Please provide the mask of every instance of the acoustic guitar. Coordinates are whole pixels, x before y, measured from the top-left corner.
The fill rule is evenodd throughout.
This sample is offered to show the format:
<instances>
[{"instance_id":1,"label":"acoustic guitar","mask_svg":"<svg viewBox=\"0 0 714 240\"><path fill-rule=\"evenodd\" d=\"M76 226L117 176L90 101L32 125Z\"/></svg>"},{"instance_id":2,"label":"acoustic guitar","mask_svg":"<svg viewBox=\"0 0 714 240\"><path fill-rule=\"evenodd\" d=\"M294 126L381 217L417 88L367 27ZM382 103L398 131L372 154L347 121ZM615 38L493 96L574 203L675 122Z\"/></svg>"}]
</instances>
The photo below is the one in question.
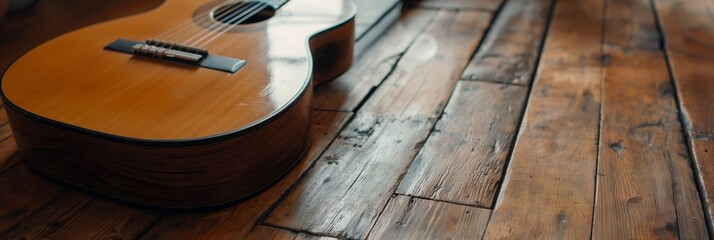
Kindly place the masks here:
<instances>
[{"instance_id":1,"label":"acoustic guitar","mask_svg":"<svg viewBox=\"0 0 714 240\"><path fill-rule=\"evenodd\" d=\"M265 188L289 171L309 147L312 86L337 76L350 67L353 55L355 6L342 0L317 1L313 0L217 0L167 0L163 5L146 13L95 25L60 36L33 49L17 60L2 76L1 93L22 161L34 171L66 183L130 202L168 208L192 208L218 205L244 198Z\"/></svg>"}]
</instances>

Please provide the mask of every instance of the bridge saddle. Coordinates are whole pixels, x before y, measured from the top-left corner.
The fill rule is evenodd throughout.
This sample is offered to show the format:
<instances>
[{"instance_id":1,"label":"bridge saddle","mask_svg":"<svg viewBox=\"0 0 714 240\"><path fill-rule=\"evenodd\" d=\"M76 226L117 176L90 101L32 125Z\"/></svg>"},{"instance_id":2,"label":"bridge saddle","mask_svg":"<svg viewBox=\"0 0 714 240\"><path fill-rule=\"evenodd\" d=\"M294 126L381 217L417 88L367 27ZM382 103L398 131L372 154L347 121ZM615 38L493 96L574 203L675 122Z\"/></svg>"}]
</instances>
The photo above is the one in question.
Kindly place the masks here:
<instances>
[{"instance_id":1,"label":"bridge saddle","mask_svg":"<svg viewBox=\"0 0 714 240\"><path fill-rule=\"evenodd\" d=\"M189 62L198 64L204 57L208 55L208 51L204 49L189 46L170 42L149 39L142 43L138 43L132 46L133 53L141 54L159 58L165 58Z\"/></svg>"}]
</instances>

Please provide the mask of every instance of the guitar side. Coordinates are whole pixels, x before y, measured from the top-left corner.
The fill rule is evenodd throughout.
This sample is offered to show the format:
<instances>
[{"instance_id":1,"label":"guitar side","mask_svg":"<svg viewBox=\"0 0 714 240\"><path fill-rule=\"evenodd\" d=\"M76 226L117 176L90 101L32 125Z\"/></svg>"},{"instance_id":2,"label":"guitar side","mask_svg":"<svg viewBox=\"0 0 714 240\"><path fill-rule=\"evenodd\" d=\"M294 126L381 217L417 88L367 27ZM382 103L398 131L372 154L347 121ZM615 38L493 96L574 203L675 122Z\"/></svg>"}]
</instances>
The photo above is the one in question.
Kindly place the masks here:
<instances>
[{"instance_id":1,"label":"guitar side","mask_svg":"<svg viewBox=\"0 0 714 240\"><path fill-rule=\"evenodd\" d=\"M183 126L180 119L175 120L179 126L175 131L159 131L165 126L147 127L117 126L118 122L90 125L103 118L91 118L95 112L79 112L88 116L76 121L70 111L79 111L81 106L54 112L42 112L44 106L33 108L35 99L10 91L32 86L23 86L23 76L32 79L41 75L23 75L31 66L32 59L82 34L96 34L95 30L107 31L123 24L134 25L136 21L158 18L179 8L197 7L201 1L187 0L174 0L166 3L156 10L126 19L120 19L70 33L31 52L14 64L3 77L2 96L17 143L21 159L33 170L63 182L116 198L145 205L172 208L191 208L218 205L251 195L275 182L295 165L309 146L312 84L333 78L348 69L351 63L354 38L354 8L349 2L332 9L333 19L320 19L319 11L312 9L300 15L300 7L310 6L309 0L293 0L278 10L291 13L268 20L262 25L252 25L244 34L240 28L232 35L222 36L208 47L216 53L237 56L247 59L246 69L231 75L205 69L190 69L180 66L113 54L110 60L119 59L113 66L153 67L144 74L152 77L178 68L176 75L198 82L211 80L224 82L228 78L242 83L262 77L268 78L264 86L255 87L256 95L266 95L264 101L282 103L249 112L226 112L227 118L202 114L199 106L195 115L187 118L189 122L204 118L214 119L214 126L194 130ZM305 33L296 33L301 39L304 55L290 43L285 43L294 59L288 59L272 45L280 44L271 39L257 45L265 45L265 51L246 51L246 47L231 48L230 37L241 36L243 45L255 36L269 35L272 26L284 29L283 23L305 22L314 14L319 21L307 24ZM279 94L279 84L287 80L296 82L286 84L294 87L288 97L269 94ZM230 108L235 103L228 99L223 107L219 101L212 105L214 109ZM248 115L260 113L266 116L243 119L241 113ZM172 94L193 89L190 85L183 89L179 85ZM161 79L147 85L145 90L163 83ZM158 101L157 106L176 97L171 95ZM183 112L168 112L167 118L175 118ZM49 91L47 87L35 86L34 91ZM98 109L113 104L109 102L104 105L90 106ZM223 96L232 92L216 92L216 96ZM201 85L196 88L209 89L211 85ZM192 124L196 126L213 124L209 122ZM103 67L87 65L89 70ZM231 122L231 116L239 116L235 122ZM158 118L158 123L172 121ZM263 52L265 56L249 56ZM120 111L119 117L129 116ZM202 98L212 94L197 95ZM135 88L140 82L130 86ZM276 91L266 93L266 89ZM104 76L98 73L91 76ZM106 41L109 37L98 40Z\"/></svg>"}]
</instances>

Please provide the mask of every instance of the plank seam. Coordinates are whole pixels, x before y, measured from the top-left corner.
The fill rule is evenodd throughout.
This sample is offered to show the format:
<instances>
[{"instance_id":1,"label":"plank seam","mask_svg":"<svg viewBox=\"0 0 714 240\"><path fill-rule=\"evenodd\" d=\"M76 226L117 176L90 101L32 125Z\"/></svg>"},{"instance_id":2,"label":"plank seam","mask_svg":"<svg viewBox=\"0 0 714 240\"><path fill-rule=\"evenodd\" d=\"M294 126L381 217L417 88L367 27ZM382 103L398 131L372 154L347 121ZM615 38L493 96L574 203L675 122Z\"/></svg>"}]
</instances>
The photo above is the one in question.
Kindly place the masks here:
<instances>
[{"instance_id":1,"label":"plank seam","mask_svg":"<svg viewBox=\"0 0 714 240\"><path fill-rule=\"evenodd\" d=\"M260 215L254 223L254 224L248 232L250 233L261 224L265 225L269 224L264 221L291 191L292 192L296 186L304 180L307 176L309 171L311 171L317 163L322 157L322 156L330 147L339 136L339 133L346 129L349 124L354 120L356 114L352 114L339 128L336 133L329 142L324 149L323 148L316 157L296 180L284 191L280 195L264 212L260 214Z\"/></svg>"},{"instance_id":2,"label":"plank seam","mask_svg":"<svg viewBox=\"0 0 714 240\"><path fill-rule=\"evenodd\" d=\"M432 24L436 17L434 13L429 19L410 42L409 42L407 47L400 53L389 57L384 60L395 58L394 64L392 64L389 70L381 80L376 83L354 108L352 111L356 114L370 98L374 93L384 82L387 79L393 74L402 58L407 51L409 51L420 35L421 35L427 30L428 26Z\"/></svg>"},{"instance_id":3,"label":"plank seam","mask_svg":"<svg viewBox=\"0 0 714 240\"><path fill-rule=\"evenodd\" d=\"M671 51L668 46L667 41L667 37L658 11L657 10L655 0L650 0L650 4L655 20L655 27L661 36L660 41L661 50L664 55L670 82L674 89L673 93L675 102L677 106L680 128L685 139L684 143L689 154L689 164L693 171L693 176L696 188L698 191L704 215L709 237L710 239L714 239L714 229L711 206L708 202L707 197L708 193L704 186L704 181L701 170L696 163L695 158L695 153L692 144L692 137L689 131L691 127L691 123L686 113L686 110L682 104L681 98L679 94L679 87L674 75L669 53ZM677 220L679 221L679 216L677 216Z\"/></svg>"},{"instance_id":4,"label":"plank seam","mask_svg":"<svg viewBox=\"0 0 714 240\"><path fill-rule=\"evenodd\" d=\"M394 193L394 195L398 196L402 196L409 197L417 199L443 203L457 205L462 206L471 207L488 210L492 210L493 209L485 207L477 204L467 204L450 201L445 200L428 198L429 197L417 196L408 194Z\"/></svg>"},{"instance_id":5,"label":"plank seam","mask_svg":"<svg viewBox=\"0 0 714 240\"><path fill-rule=\"evenodd\" d=\"M600 60L600 93L599 116L598 126L597 147L595 162L595 171L593 176L594 180L593 203L591 218L591 228L590 239L593 239L595 231L595 221L597 205L598 187L599 165L601 156L600 154L602 145L602 128L604 119L603 108L603 102L605 90L605 69L604 64ZM607 34L608 13L609 5L609 0L603 0L603 3L601 33L600 54L601 58L605 56L605 49Z\"/></svg>"},{"instance_id":6,"label":"plank seam","mask_svg":"<svg viewBox=\"0 0 714 240\"><path fill-rule=\"evenodd\" d=\"M437 125L444 115L444 110L453 99L457 84L454 85L453 88L448 98L447 103L442 106L438 118L434 120L431 127L428 132L427 136L421 141L419 149L416 153L410 160L391 188L392 195L397 195L396 190L411 167L416 158L423 149L424 144L428 141ZM503 0L495 12L490 16L491 18L487 27L482 30L482 34L473 52L468 59L471 59L477 52L481 50L485 37L490 31L494 21L500 13L507 0ZM382 216L392 199L389 199L382 207L380 211L376 216L365 237L368 238L372 233L377 223ZM433 23L433 18L422 31L414 39L405 53L411 48L411 44L424 33L428 27ZM440 11L457 12L455 13L463 12L460 10L456 10L444 9ZM467 61L459 72L463 73L467 66L468 62ZM449 26L451 26L456 19L450 19ZM461 76L460 75L455 79L455 83L460 81ZM396 63L390 72L390 76L396 67Z\"/></svg>"},{"instance_id":7,"label":"plank seam","mask_svg":"<svg viewBox=\"0 0 714 240\"><path fill-rule=\"evenodd\" d=\"M306 178L308 174L314 167L325 152L332 146L334 142L356 117L357 113L368 99L372 96L376 89L388 78L392 75L405 52L406 52L412 47L419 35L421 35L426 31L427 27L432 24L436 16L432 16L429 20L419 31L415 38L410 41L407 48L401 53L395 55L396 61L391 67L389 71L377 84L372 87L369 92L352 111L337 110L332 112L340 112L353 113L338 130L335 135L317 157L295 181L272 203L270 205L258 218L249 231L251 232L260 225L264 225L284 229L289 229L268 223L265 220L285 198L288 194L294 190L294 188ZM309 233L314 235L321 236L317 234ZM333 238L337 236L329 236ZM313 109L316 110L323 111L318 109Z\"/></svg>"},{"instance_id":8,"label":"plank seam","mask_svg":"<svg viewBox=\"0 0 714 240\"><path fill-rule=\"evenodd\" d=\"M477 79L463 78L463 77L459 79L459 81L468 82L476 82L489 83L494 84L511 86L516 87L520 87L529 88L529 84L519 83L505 82L501 82L493 80Z\"/></svg>"},{"instance_id":9,"label":"plank seam","mask_svg":"<svg viewBox=\"0 0 714 240\"><path fill-rule=\"evenodd\" d=\"M337 236L333 236L333 235L319 233L308 231L302 230L298 230L282 226L271 224L267 222L265 222L255 226L262 226L274 228L283 230L291 232L297 234L306 234L315 236L320 237L326 237L340 239L344 239Z\"/></svg>"},{"instance_id":10,"label":"plank seam","mask_svg":"<svg viewBox=\"0 0 714 240\"><path fill-rule=\"evenodd\" d=\"M541 43L536 58L537 60L534 66L534 70L529 78L529 82L526 86L529 90L526 94L521 114L521 118L518 122L515 129L513 140L511 144L510 149L504 163L503 175L501 181L496 190L499 194L494 197L491 204L494 210L499 197L502 193L503 184L510 165L511 160L513 156L516 144L520 135L523 122L528 109L533 90L533 86L537 77L542 58L542 54L546 46L546 40L550 33L551 23L553 18L555 7L557 4L557 0L551 0L551 4L547 14L546 21L544 25L544 32L541 38ZM490 216L489 218L487 226L490 225Z\"/></svg>"}]
</instances>

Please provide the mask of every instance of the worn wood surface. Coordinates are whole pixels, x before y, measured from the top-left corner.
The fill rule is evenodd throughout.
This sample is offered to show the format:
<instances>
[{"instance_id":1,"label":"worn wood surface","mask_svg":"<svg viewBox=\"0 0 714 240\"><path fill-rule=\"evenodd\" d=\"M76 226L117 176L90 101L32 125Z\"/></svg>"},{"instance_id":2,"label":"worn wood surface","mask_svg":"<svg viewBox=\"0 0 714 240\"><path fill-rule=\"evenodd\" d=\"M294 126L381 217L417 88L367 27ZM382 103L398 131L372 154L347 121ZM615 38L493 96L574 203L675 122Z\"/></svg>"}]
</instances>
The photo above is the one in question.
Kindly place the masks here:
<instances>
[{"instance_id":1,"label":"worn wood surface","mask_svg":"<svg viewBox=\"0 0 714 240\"><path fill-rule=\"evenodd\" d=\"M601 47L603 2L595 0L563 1L557 3L538 72L509 165L504 181L484 238L492 239L513 238L519 239L544 238L584 239L590 237L595 188L595 175L600 104L601 72Z\"/></svg>"},{"instance_id":2,"label":"worn wood surface","mask_svg":"<svg viewBox=\"0 0 714 240\"><path fill-rule=\"evenodd\" d=\"M458 203L490 208L493 204L498 187L504 173L506 159L510 149L523 108L528 88L482 82L467 82L461 81L455 91L440 120L397 189L396 193Z\"/></svg>"},{"instance_id":3,"label":"worn wood surface","mask_svg":"<svg viewBox=\"0 0 714 240\"><path fill-rule=\"evenodd\" d=\"M435 19L423 34L419 35L410 49L400 61L393 73L370 98L352 121L327 150L314 169L308 173L303 181L297 185L267 218L266 222L274 225L324 234L328 236L353 239L365 237L393 190L397 181L416 154L443 108L452 91L460 73L481 37L483 28L488 24L490 16L485 13L440 11ZM427 98L418 98L418 96L430 96Z\"/></svg>"},{"instance_id":4,"label":"worn wood surface","mask_svg":"<svg viewBox=\"0 0 714 240\"><path fill-rule=\"evenodd\" d=\"M435 12L426 10L411 10L403 13L399 21L390 27L385 34L378 39L367 51L359 54L352 67L347 72L336 79L315 89L315 95L313 101L313 107L317 109L347 111L354 111L368 94L375 88L389 75L396 64L413 41L416 36L422 32L433 19Z\"/></svg>"},{"instance_id":5,"label":"worn wood surface","mask_svg":"<svg viewBox=\"0 0 714 240\"><path fill-rule=\"evenodd\" d=\"M695 185L693 172L689 164L690 156L687 151L678 117L673 87L669 77L664 55L657 47L659 38L650 1L641 0L609 1L606 16L604 55L607 59L604 69L601 134L600 141L593 239L656 238L708 239L701 202Z\"/></svg>"},{"instance_id":6,"label":"worn wood surface","mask_svg":"<svg viewBox=\"0 0 714 240\"><path fill-rule=\"evenodd\" d=\"M505 2L503 7L491 26L491 30L463 73L462 79L489 81L520 85L529 85L536 67L548 19L554 0L510 0Z\"/></svg>"},{"instance_id":7,"label":"worn wood surface","mask_svg":"<svg viewBox=\"0 0 714 240\"><path fill-rule=\"evenodd\" d=\"M6 234L6 237L13 239L75 239L79 238L94 239L126 239L135 238L150 224L156 221L159 216L158 213L145 210L130 210L120 204L106 201L78 192L74 192L64 195L47 207L23 221Z\"/></svg>"},{"instance_id":8,"label":"worn wood surface","mask_svg":"<svg viewBox=\"0 0 714 240\"><path fill-rule=\"evenodd\" d=\"M405 0L407 3L421 7L425 8L436 9L442 9L465 10L476 10L493 12L498 8L503 1L501 0L477 0L479 1L471 0Z\"/></svg>"},{"instance_id":9,"label":"worn wood surface","mask_svg":"<svg viewBox=\"0 0 714 240\"><path fill-rule=\"evenodd\" d=\"M415 239L480 239L484 231L490 215L490 210L429 200L413 198L400 195L392 198L367 239L402 239L406 240Z\"/></svg>"},{"instance_id":10,"label":"worn wood surface","mask_svg":"<svg viewBox=\"0 0 714 240\"><path fill-rule=\"evenodd\" d=\"M19 161L18 157L13 157L17 150L17 146L15 141L13 137L6 138L8 139L0 141L0 173L13 166Z\"/></svg>"},{"instance_id":11,"label":"worn wood surface","mask_svg":"<svg viewBox=\"0 0 714 240\"><path fill-rule=\"evenodd\" d=\"M669 79L662 52L629 51L627 54L617 50L611 51L606 49L606 54L611 57L610 63L605 69L605 78L603 90L602 131L598 172L594 230L593 237L597 239L614 239L634 237L655 238L660 237L690 239L703 239L708 238L701 204L689 163L689 155L686 150Z\"/></svg>"},{"instance_id":12,"label":"worn wood surface","mask_svg":"<svg viewBox=\"0 0 714 240\"><path fill-rule=\"evenodd\" d=\"M282 229L266 226L259 226L253 230L247 239L254 240L292 240L296 238L297 234L293 232Z\"/></svg>"},{"instance_id":13,"label":"worn wood surface","mask_svg":"<svg viewBox=\"0 0 714 240\"><path fill-rule=\"evenodd\" d=\"M356 56L353 67L346 75L315 88L313 142L309 152L284 179L254 197L218 208L187 212L161 211L141 208L87 194L35 175L20 160L3 110L0 115L0 239L41 238L238 239L474 239L589 239L706 239L710 237L714 179L714 106L714 57L714 1L708 0L522 0L454 1L410 0L398 21ZM70 0L64 1L42 1L26 15L11 15L0 23L0 70L32 46L71 29L115 17L148 10L162 1L107 1ZM358 40L382 22L357 18ZM396 1L362 0L357 6L386 6ZM361 16L379 16L380 9L362 10Z\"/></svg>"},{"instance_id":14,"label":"worn wood surface","mask_svg":"<svg viewBox=\"0 0 714 240\"><path fill-rule=\"evenodd\" d=\"M399 0L351 0L357 8L357 12L355 30L355 39L359 41L369 32L371 28L378 24L381 19L391 8L399 3Z\"/></svg>"},{"instance_id":15,"label":"worn wood surface","mask_svg":"<svg viewBox=\"0 0 714 240\"><path fill-rule=\"evenodd\" d=\"M22 164L17 164L0 175L0 207L0 234L7 231L39 209L51 203L65 191L65 189L36 175Z\"/></svg>"},{"instance_id":16,"label":"worn wood surface","mask_svg":"<svg viewBox=\"0 0 714 240\"><path fill-rule=\"evenodd\" d=\"M714 66L714 33L714 3L706 0L657 0L653 1L665 42L665 47L676 88L676 95L679 99L681 115L698 175L694 177L700 181L709 225L710 236L714 236L713 214L714 202L714 129L714 85L714 72L710 66Z\"/></svg>"},{"instance_id":17,"label":"worn wood surface","mask_svg":"<svg viewBox=\"0 0 714 240\"><path fill-rule=\"evenodd\" d=\"M323 236L317 236L305 233L297 233L286 230L273 227L265 226L259 226L251 232L247 239L252 240L336 240L336 238L327 237Z\"/></svg>"}]
</instances>

